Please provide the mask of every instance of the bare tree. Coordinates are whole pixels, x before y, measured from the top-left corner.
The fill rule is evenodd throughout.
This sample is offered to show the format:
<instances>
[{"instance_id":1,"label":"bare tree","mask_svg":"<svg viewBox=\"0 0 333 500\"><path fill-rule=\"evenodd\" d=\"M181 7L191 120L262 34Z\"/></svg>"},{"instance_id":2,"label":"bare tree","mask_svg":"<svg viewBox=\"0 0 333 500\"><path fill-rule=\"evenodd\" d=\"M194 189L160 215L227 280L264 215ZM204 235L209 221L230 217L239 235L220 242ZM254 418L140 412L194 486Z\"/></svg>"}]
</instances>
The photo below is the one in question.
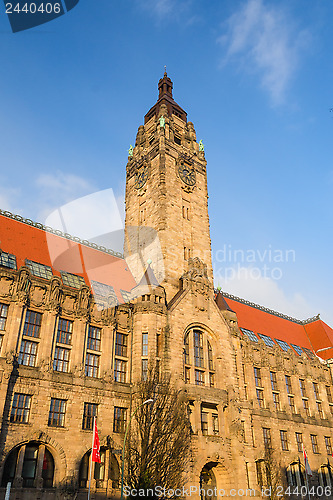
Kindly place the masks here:
<instances>
[{"instance_id":1,"label":"bare tree","mask_svg":"<svg viewBox=\"0 0 333 500\"><path fill-rule=\"evenodd\" d=\"M282 493L286 490L287 485L285 469L278 458L278 452L270 447L265 447L264 459L257 461L257 467L258 483L265 492L264 497L270 500L281 500L283 497Z\"/></svg>"},{"instance_id":2,"label":"bare tree","mask_svg":"<svg viewBox=\"0 0 333 500\"><path fill-rule=\"evenodd\" d=\"M191 455L190 446L190 424L187 409L187 402L183 392L175 389L170 377L166 376L159 378L157 369L150 369L145 381L140 382L137 386L136 396L134 400L134 409L138 408L134 418L126 452L127 464L126 485L132 489L153 489L149 493L149 497L155 497L156 487L171 489L181 488L185 482L185 473L188 468ZM154 399L151 404L142 404L148 399Z\"/></svg>"}]
</instances>

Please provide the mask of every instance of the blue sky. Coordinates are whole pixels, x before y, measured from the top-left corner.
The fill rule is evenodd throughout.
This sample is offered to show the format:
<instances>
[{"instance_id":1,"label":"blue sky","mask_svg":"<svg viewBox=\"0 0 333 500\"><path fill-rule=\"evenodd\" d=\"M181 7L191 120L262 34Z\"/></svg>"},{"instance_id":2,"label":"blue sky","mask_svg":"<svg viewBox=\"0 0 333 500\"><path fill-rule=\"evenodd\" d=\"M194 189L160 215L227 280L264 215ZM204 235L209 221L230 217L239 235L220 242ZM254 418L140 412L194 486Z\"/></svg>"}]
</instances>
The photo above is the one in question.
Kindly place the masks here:
<instances>
[{"instance_id":1,"label":"blue sky","mask_svg":"<svg viewBox=\"0 0 333 500\"><path fill-rule=\"evenodd\" d=\"M135 142L137 128L157 97L157 83L167 64L167 70L174 83L174 98L188 113L188 119L194 123L198 139L203 139L208 167L209 209L216 282L226 291L302 319L320 313L323 320L333 325L332 218L333 171L331 146L333 133L332 50L333 3L328 1L206 0L80 0L79 5L66 15L40 27L12 35L2 3L0 7L0 62L1 70L0 158L1 164L0 207L42 222L51 210L78 197L112 187L119 200L123 196L128 147Z\"/></svg>"}]
</instances>

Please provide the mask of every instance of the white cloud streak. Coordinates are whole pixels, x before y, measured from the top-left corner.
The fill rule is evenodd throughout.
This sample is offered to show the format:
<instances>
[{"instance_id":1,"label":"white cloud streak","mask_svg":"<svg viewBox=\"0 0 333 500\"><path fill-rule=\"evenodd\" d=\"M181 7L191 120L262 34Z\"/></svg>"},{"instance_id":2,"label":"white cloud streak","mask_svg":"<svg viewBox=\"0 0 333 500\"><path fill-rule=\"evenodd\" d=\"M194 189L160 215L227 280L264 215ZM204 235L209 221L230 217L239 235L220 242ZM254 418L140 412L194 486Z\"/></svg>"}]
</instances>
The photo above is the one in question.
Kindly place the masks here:
<instances>
[{"instance_id":1,"label":"white cloud streak","mask_svg":"<svg viewBox=\"0 0 333 500\"><path fill-rule=\"evenodd\" d=\"M261 86L269 93L274 104L280 104L284 100L287 87L295 73L299 64L302 51L307 47L310 37L308 31L297 28L286 11L273 5L268 5L262 0L248 0L241 8L232 14L225 24L225 33L217 41L227 48L224 63L235 60L246 72L255 72L259 74Z\"/></svg>"}]
</instances>

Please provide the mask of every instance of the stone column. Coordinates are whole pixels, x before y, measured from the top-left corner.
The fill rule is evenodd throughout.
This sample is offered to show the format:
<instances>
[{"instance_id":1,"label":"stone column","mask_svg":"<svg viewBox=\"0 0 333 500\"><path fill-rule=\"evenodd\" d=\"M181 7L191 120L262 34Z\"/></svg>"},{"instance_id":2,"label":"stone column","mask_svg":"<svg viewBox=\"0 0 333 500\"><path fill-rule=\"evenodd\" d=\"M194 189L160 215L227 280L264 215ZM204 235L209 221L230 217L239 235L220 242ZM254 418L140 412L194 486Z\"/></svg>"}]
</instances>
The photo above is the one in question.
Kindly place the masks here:
<instances>
[{"instance_id":1,"label":"stone column","mask_svg":"<svg viewBox=\"0 0 333 500\"><path fill-rule=\"evenodd\" d=\"M18 455L16 471L15 476L13 483L13 487L18 488L22 487L23 485L23 480L22 475L23 465L26 447L26 445L23 445L20 449Z\"/></svg>"},{"instance_id":2,"label":"stone column","mask_svg":"<svg viewBox=\"0 0 333 500\"><path fill-rule=\"evenodd\" d=\"M35 476L34 485L37 488L42 488L43 486L43 480L42 475L44 458L45 454L45 445L41 444L38 449L37 464Z\"/></svg>"}]
</instances>

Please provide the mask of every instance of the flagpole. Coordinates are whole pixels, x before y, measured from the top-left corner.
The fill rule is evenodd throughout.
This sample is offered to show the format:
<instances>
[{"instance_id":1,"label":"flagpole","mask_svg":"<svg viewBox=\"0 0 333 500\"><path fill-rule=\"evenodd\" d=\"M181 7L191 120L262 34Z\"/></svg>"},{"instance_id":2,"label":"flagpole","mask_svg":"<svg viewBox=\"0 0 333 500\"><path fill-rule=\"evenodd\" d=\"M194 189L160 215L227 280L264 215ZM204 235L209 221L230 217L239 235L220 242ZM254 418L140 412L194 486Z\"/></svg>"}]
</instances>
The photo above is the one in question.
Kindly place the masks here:
<instances>
[{"instance_id":1,"label":"flagpole","mask_svg":"<svg viewBox=\"0 0 333 500\"><path fill-rule=\"evenodd\" d=\"M308 495L308 499L310 500L309 486L308 479L307 462L307 457L305 449L303 443L302 444L303 452L304 464L305 468L306 482L306 486Z\"/></svg>"},{"instance_id":2,"label":"flagpole","mask_svg":"<svg viewBox=\"0 0 333 500\"><path fill-rule=\"evenodd\" d=\"M92 472L93 460L92 462L93 454L94 441L95 431L95 421L96 417L94 415L93 426L93 431L92 444L90 460L90 467L89 480L88 499L89 500L90 500L91 481L92 477Z\"/></svg>"}]
</instances>

